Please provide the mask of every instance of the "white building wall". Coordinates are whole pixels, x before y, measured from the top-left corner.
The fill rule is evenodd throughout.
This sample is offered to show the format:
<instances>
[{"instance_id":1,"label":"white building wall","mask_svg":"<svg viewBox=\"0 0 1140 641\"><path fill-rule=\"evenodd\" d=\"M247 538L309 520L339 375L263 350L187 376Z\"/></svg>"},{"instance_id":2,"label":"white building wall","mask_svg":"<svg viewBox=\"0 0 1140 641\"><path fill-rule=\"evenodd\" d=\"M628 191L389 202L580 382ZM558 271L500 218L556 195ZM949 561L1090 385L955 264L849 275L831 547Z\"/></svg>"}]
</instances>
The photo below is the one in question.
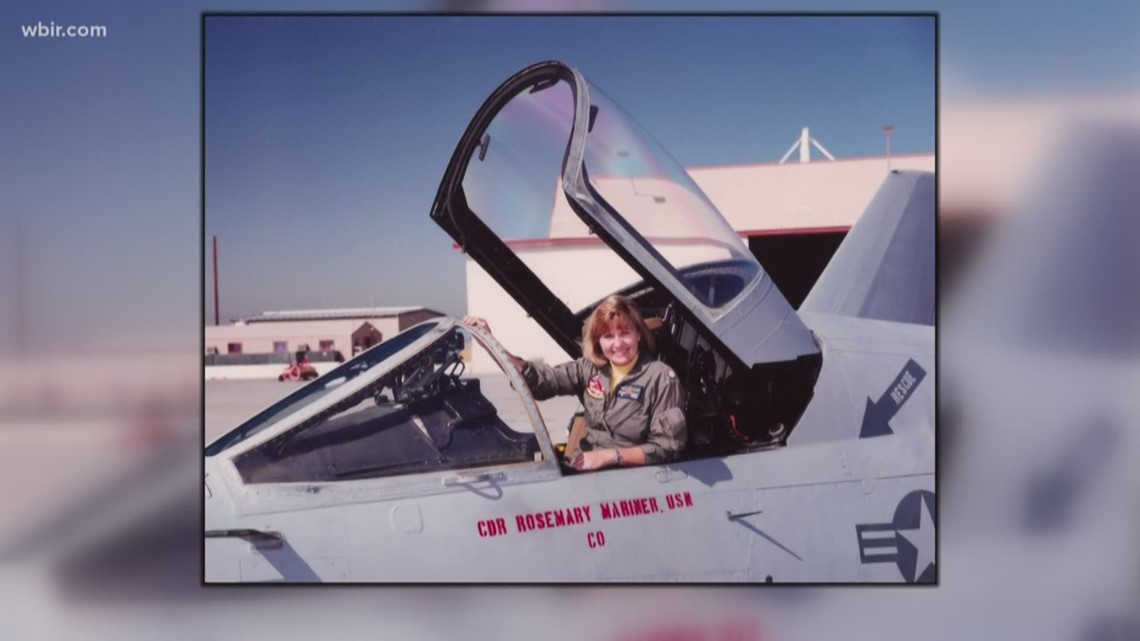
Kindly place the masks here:
<instances>
[{"instance_id":1,"label":"white building wall","mask_svg":"<svg viewBox=\"0 0 1140 641\"><path fill-rule=\"evenodd\" d=\"M553 293L561 296L571 310L577 310L620 288L639 280L636 274L607 247L599 243L515 249L519 258L546 283ZM466 262L466 277L468 297L468 313L487 319L497 339L507 350L520 357L555 364L568 360L568 356L488 274L469 258ZM475 349L471 366L478 374L498 369L488 362Z\"/></svg>"},{"instance_id":2,"label":"white building wall","mask_svg":"<svg viewBox=\"0 0 1140 641\"><path fill-rule=\"evenodd\" d=\"M388 317L339 320L287 321L275 321L215 326L207 326L205 333L205 348L216 348L219 354L226 354L228 343L237 342L242 344L242 352L247 354L273 352L273 342L285 341L289 352L295 351L302 344L308 344L312 350L317 350L321 340L333 340L335 349L341 351L347 358L352 355L352 334L365 323L369 323L381 333L383 340L387 340L408 326L439 315L438 311L424 310Z\"/></svg>"},{"instance_id":3,"label":"white building wall","mask_svg":"<svg viewBox=\"0 0 1140 641\"><path fill-rule=\"evenodd\" d=\"M295 351L302 344L308 344L312 350L319 349L319 340L334 340L336 349L340 350L347 355L351 350L351 334L366 320L339 321L300 321L264 322L206 327L205 346L209 348L214 346L221 355L227 353L227 343L236 342L242 344L242 352L247 354L273 352L273 342L278 341L286 341L288 351Z\"/></svg>"},{"instance_id":4,"label":"white building wall","mask_svg":"<svg viewBox=\"0 0 1140 641\"><path fill-rule=\"evenodd\" d=\"M428 309L424 309L400 314L399 317L383 319L384 323L383 325L374 324L383 335L383 339L386 340L395 334L422 322L441 316L441 313Z\"/></svg>"},{"instance_id":5,"label":"white building wall","mask_svg":"<svg viewBox=\"0 0 1140 641\"><path fill-rule=\"evenodd\" d=\"M744 231L850 226L862 212L882 183L888 171L886 157L874 157L802 163L701 167L688 169L688 174L735 230ZM657 215L668 221L672 208L685 206L694 200L688 193L672 184L656 180L638 179L636 185L628 179L599 179L597 188L607 200L632 217L635 227ZM558 198L553 209L550 236L557 238L587 237L587 228L572 210L564 198ZM889 168L935 171L934 154L892 156ZM661 196L665 201L655 203L653 196ZM682 235L685 230L678 229L677 234Z\"/></svg>"},{"instance_id":6,"label":"white building wall","mask_svg":"<svg viewBox=\"0 0 1140 641\"><path fill-rule=\"evenodd\" d=\"M389 317L387 318L370 319L369 321L381 334L382 340L386 340L402 331L402 327L400 317ZM350 337L349 347L345 354L349 354L351 350L351 339ZM355 328L358 328L365 321L360 321Z\"/></svg>"},{"instance_id":7,"label":"white building wall","mask_svg":"<svg viewBox=\"0 0 1140 641\"><path fill-rule=\"evenodd\" d=\"M884 157L763 165L693 168L688 172L734 229L741 231L793 229L823 227L850 227L867 206L887 175L887 161ZM890 162L891 169L935 171L935 158L933 154L894 156Z\"/></svg>"}]
</instances>

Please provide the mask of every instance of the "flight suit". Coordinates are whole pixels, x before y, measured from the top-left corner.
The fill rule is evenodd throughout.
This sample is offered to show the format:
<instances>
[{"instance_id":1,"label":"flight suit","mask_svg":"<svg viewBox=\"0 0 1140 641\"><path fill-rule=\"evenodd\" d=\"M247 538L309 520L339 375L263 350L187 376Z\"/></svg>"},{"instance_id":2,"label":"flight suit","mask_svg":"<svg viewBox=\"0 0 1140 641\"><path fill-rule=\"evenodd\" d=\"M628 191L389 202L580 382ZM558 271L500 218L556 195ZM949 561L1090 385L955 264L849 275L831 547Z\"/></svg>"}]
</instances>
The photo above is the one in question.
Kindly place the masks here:
<instances>
[{"instance_id":1,"label":"flight suit","mask_svg":"<svg viewBox=\"0 0 1140 641\"><path fill-rule=\"evenodd\" d=\"M600 368L584 358L555 366L527 361L522 373L535 398L542 400L558 395L577 395L582 400L588 431L585 440L591 449L639 446L644 451L647 464L658 464L676 459L686 443L687 435L685 419L681 409L681 387L675 372L662 362L649 359L643 354L620 384L611 392L610 364Z\"/></svg>"}]
</instances>

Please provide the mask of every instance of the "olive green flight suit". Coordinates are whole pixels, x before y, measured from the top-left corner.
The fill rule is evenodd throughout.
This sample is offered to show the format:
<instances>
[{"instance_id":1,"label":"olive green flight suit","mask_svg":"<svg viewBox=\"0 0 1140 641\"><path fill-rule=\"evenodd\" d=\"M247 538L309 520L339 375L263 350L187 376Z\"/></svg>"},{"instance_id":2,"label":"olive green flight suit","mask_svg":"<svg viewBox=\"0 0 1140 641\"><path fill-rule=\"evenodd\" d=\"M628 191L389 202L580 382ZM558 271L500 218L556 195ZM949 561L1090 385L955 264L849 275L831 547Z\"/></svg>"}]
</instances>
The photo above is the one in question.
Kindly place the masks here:
<instances>
[{"instance_id":1,"label":"olive green flight suit","mask_svg":"<svg viewBox=\"0 0 1140 641\"><path fill-rule=\"evenodd\" d=\"M543 400L558 395L577 395L582 400L588 432L585 438L591 449L639 446L644 451L647 464L657 464L675 460L687 442L686 422L680 406L682 395L679 381L674 371L666 364L648 358L643 353L632 369L611 393L611 365L599 368L584 358L555 366L527 361L522 374L536 399Z\"/></svg>"}]
</instances>

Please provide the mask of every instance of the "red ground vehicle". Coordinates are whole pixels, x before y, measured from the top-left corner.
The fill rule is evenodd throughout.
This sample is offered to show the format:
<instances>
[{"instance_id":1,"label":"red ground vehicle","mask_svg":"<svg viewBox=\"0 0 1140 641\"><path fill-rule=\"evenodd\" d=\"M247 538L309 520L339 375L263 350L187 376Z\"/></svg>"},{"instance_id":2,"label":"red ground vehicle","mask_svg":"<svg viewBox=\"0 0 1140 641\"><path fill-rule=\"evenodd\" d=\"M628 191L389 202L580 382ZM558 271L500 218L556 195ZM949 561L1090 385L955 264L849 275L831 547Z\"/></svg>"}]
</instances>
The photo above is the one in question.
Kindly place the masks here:
<instances>
[{"instance_id":1,"label":"red ground vehicle","mask_svg":"<svg viewBox=\"0 0 1140 641\"><path fill-rule=\"evenodd\" d=\"M310 362L306 352L297 352L296 361L285 367L285 369L278 377L278 381L308 381L316 378L320 375Z\"/></svg>"}]
</instances>

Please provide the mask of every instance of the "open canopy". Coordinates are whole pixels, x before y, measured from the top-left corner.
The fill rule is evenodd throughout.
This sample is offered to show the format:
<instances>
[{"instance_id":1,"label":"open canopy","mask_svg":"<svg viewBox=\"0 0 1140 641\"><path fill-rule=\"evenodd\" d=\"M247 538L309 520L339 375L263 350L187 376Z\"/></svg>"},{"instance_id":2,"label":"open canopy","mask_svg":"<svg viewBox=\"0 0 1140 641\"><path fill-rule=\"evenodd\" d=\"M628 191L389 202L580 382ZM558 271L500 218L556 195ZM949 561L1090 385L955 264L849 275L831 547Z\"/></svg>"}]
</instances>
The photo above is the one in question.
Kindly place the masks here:
<instances>
[{"instance_id":1,"label":"open canopy","mask_svg":"<svg viewBox=\"0 0 1140 641\"><path fill-rule=\"evenodd\" d=\"M622 259L630 270L630 282L639 279L663 293L724 359L742 370L761 364L791 361L820 352L806 327L732 228L681 167L641 126L578 72L562 62L541 62L518 72L495 90L476 114L455 151L430 214L571 356L577 356L581 322L566 303L571 298L566 291L554 291L558 279L543 273L542 261L520 259L511 247L530 242L594 234Z\"/></svg>"}]
</instances>

